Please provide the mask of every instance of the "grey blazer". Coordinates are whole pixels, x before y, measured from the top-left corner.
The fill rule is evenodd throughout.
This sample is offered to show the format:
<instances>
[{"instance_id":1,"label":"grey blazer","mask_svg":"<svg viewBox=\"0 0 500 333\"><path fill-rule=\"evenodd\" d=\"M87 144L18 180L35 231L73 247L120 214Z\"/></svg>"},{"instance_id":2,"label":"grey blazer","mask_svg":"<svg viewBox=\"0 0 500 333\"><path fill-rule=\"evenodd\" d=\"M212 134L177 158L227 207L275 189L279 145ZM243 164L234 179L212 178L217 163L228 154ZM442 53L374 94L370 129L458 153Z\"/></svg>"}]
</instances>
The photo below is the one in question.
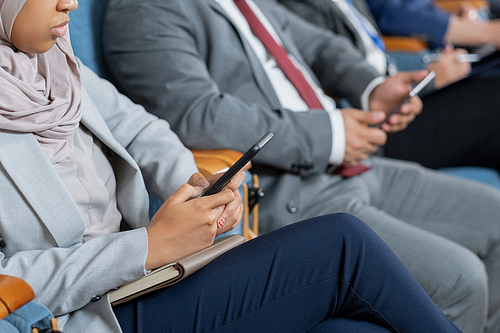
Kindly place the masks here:
<instances>
[{"instance_id":1,"label":"grey blazer","mask_svg":"<svg viewBox=\"0 0 500 333\"><path fill-rule=\"evenodd\" d=\"M184 147L165 121L158 119L116 91L110 83L100 79L87 68L81 65L83 86L83 116L81 121L110 151L110 158L117 180L117 201L124 220L133 230L98 237L82 244L84 228L83 220L74 201L32 134L20 134L0 131L0 233L7 245L0 252L0 273L17 276L26 280L34 289L37 301L47 306L57 316L61 329L66 332L120 332L119 327L106 296L97 299L111 289L145 274L144 265L147 253L147 235L144 227L149 224L147 187L156 196L165 199L189 178L192 173L197 171L191 153Z\"/></svg>"},{"instance_id":2,"label":"grey blazer","mask_svg":"<svg viewBox=\"0 0 500 333\"><path fill-rule=\"evenodd\" d=\"M275 132L275 136L270 145L255 157L254 165L262 165L287 172L309 174L325 171L330 153L332 136L329 118L325 112L293 112L282 108L267 76L249 44L215 0L111 0L107 9L104 32L104 46L107 59L118 85L135 101L144 105L148 111L168 120L174 130L188 147L205 148L226 148L244 151L267 131ZM304 21L273 0L255 0L276 30L288 51L307 67L329 95L346 97L356 106L360 107L360 96L368 84L378 75L349 41Z\"/></svg>"}]
</instances>

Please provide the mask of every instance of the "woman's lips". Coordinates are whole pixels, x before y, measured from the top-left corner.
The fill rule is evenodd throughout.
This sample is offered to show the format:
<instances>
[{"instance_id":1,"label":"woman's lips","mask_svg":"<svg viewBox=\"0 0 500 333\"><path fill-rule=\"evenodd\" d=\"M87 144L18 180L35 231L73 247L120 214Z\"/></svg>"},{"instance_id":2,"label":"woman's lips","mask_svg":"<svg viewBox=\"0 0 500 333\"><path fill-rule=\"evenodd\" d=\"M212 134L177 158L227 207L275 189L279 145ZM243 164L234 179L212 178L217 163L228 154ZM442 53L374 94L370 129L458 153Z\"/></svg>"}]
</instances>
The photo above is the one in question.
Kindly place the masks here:
<instances>
[{"instance_id":1,"label":"woman's lips","mask_svg":"<svg viewBox=\"0 0 500 333\"><path fill-rule=\"evenodd\" d=\"M67 24L69 22L66 22L58 26L53 28L54 35L59 38L64 36L67 32L68 29Z\"/></svg>"}]
</instances>

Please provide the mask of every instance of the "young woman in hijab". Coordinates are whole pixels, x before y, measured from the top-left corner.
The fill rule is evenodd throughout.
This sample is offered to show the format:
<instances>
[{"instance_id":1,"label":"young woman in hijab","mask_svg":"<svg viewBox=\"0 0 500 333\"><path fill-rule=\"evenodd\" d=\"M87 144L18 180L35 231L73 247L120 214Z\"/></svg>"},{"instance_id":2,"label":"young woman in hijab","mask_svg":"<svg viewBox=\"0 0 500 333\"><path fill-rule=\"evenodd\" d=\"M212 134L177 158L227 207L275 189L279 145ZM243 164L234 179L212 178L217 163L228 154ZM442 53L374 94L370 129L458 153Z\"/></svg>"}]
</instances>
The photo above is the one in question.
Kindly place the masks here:
<instances>
[{"instance_id":1,"label":"young woman in hijab","mask_svg":"<svg viewBox=\"0 0 500 333\"><path fill-rule=\"evenodd\" d=\"M0 233L3 238L0 273L22 277L34 288L38 302L48 306L57 317L62 330L69 332L160 332L173 331L264 332L298 332L326 330L347 326L351 330L420 332L425 331L458 332L457 328L440 312L384 243L363 223L350 215L340 214L316 218L261 236L230 251L180 283L115 307L111 307L106 294L108 290L143 276L146 272L211 244L215 236L234 228L241 216L241 202L237 189L243 177L240 173L220 194L194 199L215 177L204 179L197 171L191 154L170 130L167 123L149 114L116 91L112 85L98 77L74 58L67 33L68 12L77 8L77 0L0 0ZM147 186L153 194L167 201L149 222ZM130 230L122 232L120 226L127 225ZM347 321L338 317L358 319Z\"/></svg>"}]
</instances>

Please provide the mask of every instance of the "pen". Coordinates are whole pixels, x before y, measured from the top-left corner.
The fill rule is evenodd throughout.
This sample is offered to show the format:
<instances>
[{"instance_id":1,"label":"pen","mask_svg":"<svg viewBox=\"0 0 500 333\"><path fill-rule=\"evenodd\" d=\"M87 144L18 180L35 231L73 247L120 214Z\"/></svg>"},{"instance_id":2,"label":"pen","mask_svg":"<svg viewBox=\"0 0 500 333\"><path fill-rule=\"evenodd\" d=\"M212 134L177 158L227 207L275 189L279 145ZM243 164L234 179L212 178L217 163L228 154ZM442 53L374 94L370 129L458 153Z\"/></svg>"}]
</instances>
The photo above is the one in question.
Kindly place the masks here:
<instances>
[{"instance_id":1,"label":"pen","mask_svg":"<svg viewBox=\"0 0 500 333\"><path fill-rule=\"evenodd\" d=\"M456 60L459 62L477 62L480 60L480 56L477 54L461 54L457 55ZM435 53L433 54L427 54L422 57L423 62L427 64L428 63L436 61L442 60L443 56L443 55L439 53Z\"/></svg>"}]
</instances>

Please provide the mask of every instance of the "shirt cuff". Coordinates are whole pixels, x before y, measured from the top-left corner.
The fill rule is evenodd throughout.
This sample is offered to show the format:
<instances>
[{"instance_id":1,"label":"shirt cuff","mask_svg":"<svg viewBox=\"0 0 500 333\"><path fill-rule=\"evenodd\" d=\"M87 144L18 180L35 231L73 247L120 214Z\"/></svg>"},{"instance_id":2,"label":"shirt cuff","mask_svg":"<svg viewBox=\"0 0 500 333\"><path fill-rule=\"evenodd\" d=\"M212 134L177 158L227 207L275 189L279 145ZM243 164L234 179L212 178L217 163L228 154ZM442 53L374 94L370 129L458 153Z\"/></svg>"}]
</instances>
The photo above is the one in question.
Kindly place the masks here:
<instances>
[{"instance_id":1,"label":"shirt cuff","mask_svg":"<svg viewBox=\"0 0 500 333\"><path fill-rule=\"evenodd\" d=\"M373 89L384 82L385 82L385 77L381 76L372 80L368 85L361 97L361 105L363 110L365 111L369 111L369 97Z\"/></svg>"},{"instance_id":2,"label":"shirt cuff","mask_svg":"<svg viewBox=\"0 0 500 333\"><path fill-rule=\"evenodd\" d=\"M346 145L345 130L343 118L341 110L336 109L334 110L326 111L330 117L330 121L332 130L332 146L329 161L329 163L335 165L341 165L344 159Z\"/></svg>"}]
</instances>

